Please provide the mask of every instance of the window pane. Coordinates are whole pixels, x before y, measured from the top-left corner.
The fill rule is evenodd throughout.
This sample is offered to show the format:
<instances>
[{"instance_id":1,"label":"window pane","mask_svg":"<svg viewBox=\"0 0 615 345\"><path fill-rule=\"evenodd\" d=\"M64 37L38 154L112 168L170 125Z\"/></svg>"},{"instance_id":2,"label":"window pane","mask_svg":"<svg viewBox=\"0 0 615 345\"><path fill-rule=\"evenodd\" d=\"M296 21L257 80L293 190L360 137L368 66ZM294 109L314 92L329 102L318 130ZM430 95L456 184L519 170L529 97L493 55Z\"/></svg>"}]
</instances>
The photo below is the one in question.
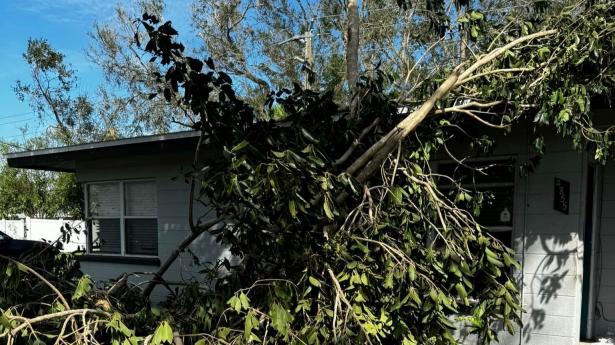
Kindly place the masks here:
<instances>
[{"instance_id":1,"label":"window pane","mask_svg":"<svg viewBox=\"0 0 615 345\"><path fill-rule=\"evenodd\" d=\"M490 192L493 197L486 200L483 203L477 220L481 225L489 227L490 226L512 226L513 223L514 187L492 187L480 190L484 192Z\"/></svg>"},{"instance_id":2,"label":"window pane","mask_svg":"<svg viewBox=\"0 0 615 345\"><path fill-rule=\"evenodd\" d=\"M145 181L143 182L127 182L124 184L125 192L125 210L127 216L138 216L157 217L157 201L156 184L152 181Z\"/></svg>"},{"instance_id":3,"label":"window pane","mask_svg":"<svg viewBox=\"0 0 615 345\"><path fill-rule=\"evenodd\" d=\"M92 184L88 185L88 206L89 216L116 217L120 217L120 202L119 183L102 183L100 184Z\"/></svg>"},{"instance_id":4,"label":"window pane","mask_svg":"<svg viewBox=\"0 0 615 345\"><path fill-rule=\"evenodd\" d=\"M157 219L126 219L125 222L126 246L126 253L136 255L157 255L158 253Z\"/></svg>"},{"instance_id":5,"label":"window pane","mask_svg":"<svg viewBox=\"0 0 615 345\"><path fill-rule=\"evenodd\" d=\"M501 241L506 247L511 248L512 248L512 232L513 231L510 230L506 231L494 231L489 233L495 238Z\"/></svg>"},{"instance_id":6,"label":"window pane","mask_svg":"<svg viewBox=\"0 0 615 345\"><path fill-rule=\"evenodd\" d=\"M91 222L91 234L90 238L91 252L121 254L121 242L120 219L93 219Z\"/></svg>"}]
</instances>

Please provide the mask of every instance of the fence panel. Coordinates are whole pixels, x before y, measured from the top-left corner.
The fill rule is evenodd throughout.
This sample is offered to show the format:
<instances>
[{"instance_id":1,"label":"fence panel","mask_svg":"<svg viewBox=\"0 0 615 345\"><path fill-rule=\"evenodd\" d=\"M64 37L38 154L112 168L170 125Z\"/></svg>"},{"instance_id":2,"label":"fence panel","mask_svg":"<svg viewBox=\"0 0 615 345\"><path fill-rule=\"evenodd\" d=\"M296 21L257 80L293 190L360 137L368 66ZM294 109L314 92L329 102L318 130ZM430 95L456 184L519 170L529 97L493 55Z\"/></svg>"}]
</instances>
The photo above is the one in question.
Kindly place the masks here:
<instances>
[{"instance_id":1,"label":"fence panel","mask_svg":"<svg viewBox=\"0 0 615 345\"><path fill-rule=\"evenodd\" d=\"M13 238L20 239L26 239L25 223L23 219L16 220L12 220L0 219L0 230Z\"/></svg>"},{"instance_id":2,"label":"fence panel","mask_svg":"<svg viewBox=\"0 0 615 345\"><path fill-rule=\"evenodd\" d=\"M26 219L10 220L0 219L0 230L15 239L23 239L41 241L53 242L62 236L62 228L65 224L69 224L72 228L77 229L79 233L73 231L71 235L68 243L64 243L63 251L68 252L72 252L78 250L84 250L86 245L85 222L81 220L47 219L24 218Z\"/></svg>"}]
</instances>

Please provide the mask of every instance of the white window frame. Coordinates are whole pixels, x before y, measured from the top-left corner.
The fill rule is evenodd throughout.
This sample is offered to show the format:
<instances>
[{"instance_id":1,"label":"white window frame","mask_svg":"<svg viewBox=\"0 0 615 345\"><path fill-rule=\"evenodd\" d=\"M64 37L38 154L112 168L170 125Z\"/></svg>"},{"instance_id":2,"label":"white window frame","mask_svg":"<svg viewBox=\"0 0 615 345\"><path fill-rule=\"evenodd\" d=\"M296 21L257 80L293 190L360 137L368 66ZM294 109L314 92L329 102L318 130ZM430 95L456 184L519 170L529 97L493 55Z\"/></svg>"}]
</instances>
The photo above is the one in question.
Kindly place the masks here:
<instances>
[{"instance_id":1,"label":"white window frame","mask_svg":"<svg viewBox=\"0 0 615 345\"><path fill-rule=\"evenodd\" d=\"M90 224L90 221L94 219L119 219L120 223L120 253L101 253L92 251L92 238L91 227L86 234L86 246L88 255L112 256L123 257L137 257L158 258L158 255L130 254L126 253L126 238L125 219L153 219L158 220L158 215L154 216L127 216L125 208L125 189L124 187L126 183L143 182L153 182L156 186L156 180L152 178L145 178L143 179L109 180L103 181L96 181L84 183L83 188L85 204L85 215L87 224ZM112 183L119 184L120 205L119 203L120 212L119 216L99 216L93 217L90 215L89 204L89 186L99 184L109 184ZM158 236L158 224L157 227L157 234ZM158 207L156 207L157 211L158 214Z\"/></svg>"},{"instance_id":2,"label":"white window frame","mask_svg":"<svg viewBox=\"0 0 615 345\"><path fill-rule=\"evenodd\" d=\"M488 183L466 184L461 184L462 187L472 187L476 189L482 189L502 187L512 187L513 209L515 213L517 204L516 201L518 183L518 175L515 173L512 182L494 182ZM516 173L518 166L518 157L514 155L505 155L503 156L498 156L482 157L470 158L464 161L468 163L481 162L495 162L499 161L512 160L515 171ZM515 218L513 212L511 221L511 225L493 226L484 226L490 232L514 232L515 224ZM453 160L436 161L436 171L440 170L438 165L442 164L459 163ZM449 188L453 188L446 186Z\"/></svg>"}]
</instances>

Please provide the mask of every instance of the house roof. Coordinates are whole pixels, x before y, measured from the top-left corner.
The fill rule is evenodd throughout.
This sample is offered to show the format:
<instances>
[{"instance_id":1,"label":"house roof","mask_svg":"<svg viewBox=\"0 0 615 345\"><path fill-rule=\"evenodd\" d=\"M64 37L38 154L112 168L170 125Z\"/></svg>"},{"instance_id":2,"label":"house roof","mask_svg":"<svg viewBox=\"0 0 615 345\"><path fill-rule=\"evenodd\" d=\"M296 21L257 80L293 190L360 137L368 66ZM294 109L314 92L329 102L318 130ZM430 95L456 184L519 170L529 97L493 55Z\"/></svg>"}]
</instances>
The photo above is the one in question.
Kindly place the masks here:
<instances>
[{"instance_id":1,"label":"house roof","mask_svg":"<svg viewBox=\"0 0 615 345\"><path fill-rule=\"evenodd\" d=\"M10 153L6 155L7 162L10 167L53 171L76 172L76 161L81 160L119 157L135 155L169 153L183 151L195 148L200 132L196 131L186 131L165 134L145 136L84 144L38 150Z\"/></svg>"}]
</instances>

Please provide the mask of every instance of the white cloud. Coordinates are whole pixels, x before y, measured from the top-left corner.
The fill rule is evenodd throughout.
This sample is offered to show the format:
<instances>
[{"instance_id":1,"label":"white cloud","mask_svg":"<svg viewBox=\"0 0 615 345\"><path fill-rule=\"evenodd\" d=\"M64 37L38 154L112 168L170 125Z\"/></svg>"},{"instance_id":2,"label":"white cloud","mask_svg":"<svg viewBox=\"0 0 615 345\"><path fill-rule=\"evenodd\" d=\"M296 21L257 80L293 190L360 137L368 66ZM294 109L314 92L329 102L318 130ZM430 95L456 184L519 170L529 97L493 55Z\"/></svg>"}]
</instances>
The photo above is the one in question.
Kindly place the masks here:
<instances>
[{"instance_id":1,"label":"white cloud","mask_svg":"<svg viewBox=\"0 0 615 345\"><path fill-rule=\"evenodd\" d=\"M84 22L89 23L96 19L106 17L112 14L117 1L93 0L24 0L13 3L15 10L23 11L32 13L45 19L54 22L62 23L77 22Z\"/></svg>"}]
</instances>

